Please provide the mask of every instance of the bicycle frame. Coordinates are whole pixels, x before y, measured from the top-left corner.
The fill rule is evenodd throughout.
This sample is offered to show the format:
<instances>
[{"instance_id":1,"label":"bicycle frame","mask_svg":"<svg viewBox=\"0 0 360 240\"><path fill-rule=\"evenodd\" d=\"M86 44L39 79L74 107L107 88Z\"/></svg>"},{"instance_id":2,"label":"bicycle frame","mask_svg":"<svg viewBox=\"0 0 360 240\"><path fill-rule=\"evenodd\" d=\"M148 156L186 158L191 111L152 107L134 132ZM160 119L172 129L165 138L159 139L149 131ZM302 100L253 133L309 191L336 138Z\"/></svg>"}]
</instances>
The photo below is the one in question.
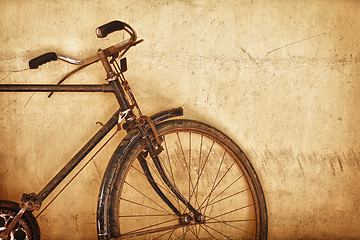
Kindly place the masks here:
<instances>
[{"instance_id":1,"label":"bicycle frame","mask_svg":"<svg viewBox=\"0 0 360 240\"><path fill-rule=\"evenodd\" d=\"M98 50L98 56L104 66L108 76L108 84L97 84L89 85L85 84L71 85L65 85L53 84L49 85L41 84L0 84L0 92L79 92L110 92L114 93L120 105L120 109L114 113L114 114L102 127L79 151L38 194L24 194L22 198L22 203L31 200L34 205L27 209L30 210L39 209L42 202L64 179L84 158L106 135L109 132L117 125L120 113L129 109L131 109L129 102L125 99L125 93L120 84L118 78L114 78L115 73L113 72L106 55L105 55L103 50ZM95 60L77 69L81 69L97 61ZM109 76L112 76L113 80L109 80ZM130 118L133 116L133 113L129 114ZM70 73L74 73L78 70L76 70Z\"/></svg>"},{"instance_id":2,"label":"bicycle frame","mask_svg":"<svg viewBox=\"0 0 360 240\"><path fill-rule=\"evenodd\" d=\"M159 137L154 123L164 120L168 118L182 115L182 108L173 109L159 113L151 117L143 116L132 94L129 86L122 73L124 69L120 69L115 60L118 56L119 50L126 52L131 46L135 45L141 41L136 42L136 36L133 32L131 39L103 50L99 49L96 57L91 62L86 64L71 72L67 77L76 72L100 60L104 68L107 75L107 84L97 84L89 85L85 84L71 85L63 85L55 84L51 85L33 84L0 84L0 92L103 92L110 92L114 94L120 106L120 107L106 123L101 128L50 181L38 194L32 193L22 195L20 206L22 210L16 215L16 219L20 219L21 215L26 211L39 210L44 199L46 199L49 195L108 133L123 120L125 120L123 127L127 132L135 130L139 133L143 140L146 152L139 155L138 159L149 182L154 190L161 198L173 211L178 216L180 224L188 224L184 219L188 216L181 213L168 199L159 188L152 177L147 164L144 158L143 154L149 154L156 166L158 172L163 180L169 188L175 195L194 215L195 221L202 222L202 216L182 195L170 181L166 175L162 166L159 160L158 155L162 150L160 137ZM132 110L136 108L140 116L138 119ZM7 236L7 232L10 226L1 235ZM107 57L113 57L110 62ZM99 198L99 202L104 201ZM114 68L110 65L113 64Z\"/></svg>"},{"instance_id":3,"label":"bicycle frame","mask_svg":"<svg viewBox=\"0 0 360 240\"><path fill-rule=\"evenodd\" d=\"M129 49L142 41L137 39L136 33L128 24L118 21L113 21L95 29L97 37L102 38L113 32L123 30L129 34L130 38L107 48L98 50L97 55L80 61L53 52L49 52L30 60L29 65L31 70L45 63L58 59L80 66L67 74L56 84L0 84L0 92L50 92L49 98L54 92L83 93L113 93L119 105L118 109L48 183L37 193L23 194L20 203L4 200L0 201L0 210L6 209L6 214L1 215L0 239L8 239L19 232L36 239L41 236L37 221L31 213L34 210L40 210L42 203L96 147L114 128L118 128L105 144L93 155L75 175L42 210L38 217L111 139L121 129L126 130L127 134L118 145L108 163L100 187L97 204L97 238L103 240L129 238L158 233L157 238L170 234L169 239L178 228L182 228L183 239L189 230L198 239L202 229L213 237L208 228L227 238L229 237L221 233L230 227L238 231L229 233L236 238L239 231L257 239L264 239L267 235L267 216L265 199L259 180L250 162L240 148L228 137L219 130L207 124L192 120L180 119L166 121L167 119L183 115L183 109L179 107L160 112L150 117L143 115L123 74L127 70L126 59L122 58ZM65 79L95 62L101 62L106 74L106 84L61 84ZM19 230L18 226L23 223L19 219L25 220L31 228ZM227 228L212 229L208 224L219 224ZM143 212L139 205L156 212ZM216 174L208 161L217 165ZM133 178L140 187L137 188L130 183ZM138 202L136 192L145 197ZM232 194L225 192L236 184ZM163 211L150 207L154 204L159 206ZM174 162L174 167L180 166L175 173L171 167ZM176 184L177 180L185 180L185 184ZM218 188L215 196L215 190L221 182L223 188ZM146 200L150 205L143 205L141 200ZM229 206L233 206L230 211L224 212ZM244 211L239 218L237 211ZM155 201L146 195L154 195ZM229 214L228 218L223 221L223 216ZM205 185L203 191L197 187ZM195 187L191 179L196 179ZM135 214L129 214L126 210L130 210ZM151 217L161 220L151 221ZM200 179L203 172L207 174ZM137 219L146 216L145 220ZM146 186L146 179L150 186ZM132 228L134 222L137 226ZM166 157L168 161L163 161Z\"/></svg>"},{"instance_id":4,"label":"bicycle frame","mask_svg":"<svg viewBox=\"0 0 360 240\"><path fill-rule=\"evenodd\" d=\"M37 195L37 203L40 204L62 181L84 158L105 136L109 132L117 125L118 121L118 117L121 110L120 109L113 114L113 115L101 128L75 155L58 173ZM56 85L22 84L24 85L2 84L0 86L0 92L114 92L114 91L110 84L100 85Z\"/></svg>"},{"instance_id":5,"label":"bicycle frame","mask_svg":"<svg viewBox=\"0 0 360 240\"><path fill-rule=\"evenodd\" d=\"M182 108L176 108L161 112L150 117L150 122L146 122L147 117L141 115L139 119L143 122L140 126L136 123L132 124L137 119L132 111L134 107L138 107L132 95L129 98L134 102L131 106L125 96L125 92L118 78L109 65L111 80L108 76L108 84L96 84L60 85L54 84L50 85L40 84L0 84L0 92L90 92L98 92L113 93L116 97L121 108L116 111L113 115L74 156L50 181L38 194L32 193L28 194L24 193L21 199L21 206L31 211L40 209L42 203L48 196L74 169L87 155L119 122L124 112L128 112L125 118L125 122L131 125L123 129L130 131L136 128L144 138L146 148L156 163L160 174L169 187L180 200L193 211L195 216L199 215L197 212L169 181L157 159L157 155L160 150L160 143L156 147L150 139L149 132L146 128L150 128L156 137L156 129L150 125L169 118L183 115ZM176 214L181 218L181 213L171 203L154 182L152 178L151 174L148 170L147 163L139 156L140 161L145 173L148 177L149 182L155 191ZM107 66L109 63L106 56L103 60ZM125 88L129 88L126 81Z\"/></svg>"},{"instance_id":6,"label":"bicycle frame","mask_svg":"<svg viewBox=\"0 0 360 240\"><path fill-rule=\"evenodd\" d=\"M35 204L34 208L39 211L41 204L48 196L75 168L97 145L115 126L119 124L119 116L122 111L119 108L112 116L93 136L69 161L49 182L38 194L30 193L32 194L23 194L22 201L28 201L31 199ZM18 85L10 84L0 84L0 92L107 92L114 93L115 90L112 88L111 84L97 85L88 85L84 84L76 85L55 85L27 84ZM174 117L183 115L182 108L176 108L160 112L150 117L151 120L155 123ZM126 101L123 105L127 105Z\"/></svg>"}]
</instances>

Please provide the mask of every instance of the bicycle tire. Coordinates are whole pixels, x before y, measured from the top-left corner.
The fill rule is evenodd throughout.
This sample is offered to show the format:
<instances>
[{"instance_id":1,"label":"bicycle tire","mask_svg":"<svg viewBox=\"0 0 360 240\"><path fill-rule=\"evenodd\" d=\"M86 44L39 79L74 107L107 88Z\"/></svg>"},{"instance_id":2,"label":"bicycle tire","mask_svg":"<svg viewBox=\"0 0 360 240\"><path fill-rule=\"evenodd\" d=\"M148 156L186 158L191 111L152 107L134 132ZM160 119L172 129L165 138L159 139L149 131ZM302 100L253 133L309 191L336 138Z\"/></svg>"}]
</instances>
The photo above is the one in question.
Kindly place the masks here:
<instances>
[{"instance_id":1,"label":"bicycle tire","mask_svg":"<svg viewBox=\"0 0 360 240\"><path fill-rule=\"evenodd\" d=\"M31 212L26 211L21 218L19 222L10 233L10 239L15 239L40 240L40 231L39 226L35 218ZM0 200L0 230L3 230L11 221L20 210L19 204L15 202L3 200Z\"/></svg>"},{"instance_id":2,"label":"bicycle tire","mask_svg":"<svg viewBox=\"0 0 360 240\"><path fill-rule=\"evenodd\" d=\"M144 145L140 137L131 142L116 172L111 184L110 200L107 219L111 238L154 239L211 239L225 238L230 239L267 239L267 214L265 198L257 175L249 160L240 148L228 137L220 131L206 124L191 120L180 120L176 119L160 123L156 127L163 140L164 150L158 155L168 176L175 186L199 212L205 216L205 223L197 224L179 225L179 219L152 189L137 159L138 155L144 151ZM192 215L189 211L167 188L156 173L155 168L150 156L147 156L146 160L156 181L163 192L183 214Z\"/></svg>"}]
</instances>

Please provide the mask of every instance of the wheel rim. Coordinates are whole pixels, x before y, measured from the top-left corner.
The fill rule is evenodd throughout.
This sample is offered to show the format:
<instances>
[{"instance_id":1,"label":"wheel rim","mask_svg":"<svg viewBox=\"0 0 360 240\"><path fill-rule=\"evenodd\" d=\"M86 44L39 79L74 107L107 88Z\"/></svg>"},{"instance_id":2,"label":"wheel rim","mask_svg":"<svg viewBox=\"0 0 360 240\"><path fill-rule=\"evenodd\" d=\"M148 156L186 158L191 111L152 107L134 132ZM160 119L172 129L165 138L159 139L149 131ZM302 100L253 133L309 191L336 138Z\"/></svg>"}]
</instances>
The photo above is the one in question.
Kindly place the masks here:
<instances>
[{"instance_id":1,"label":"wheel rim","mask_svg":"<svg viewBox=\"0 0 360 240\"><path fill-rule=\"evenodd\" d=\"M206 239L210 238L217 239L258 239L260 235L260 215L258 207L258 201L255 195L255 188L252 184L249 175L234 152L230 149L215 136L207 132L189 128L190 129L178 129L162 133L164 150L159 156L166 173L170 180L183 195L202 215L203 221L195 221L192 213L179 201L173 195L165 186L155 168L150 157L146 158L153 176L160 188L187 219L187 225L181 225L178 217L162 201L154 192L147 180L137 160L128 168L119 201L118 211L120 230L123 237L128 237L144 239L144 234L148 233L148 239ZM154 230L160 230L154 234ZM139 154L143 149L139 149Z\"/></svg>"}]
</instances>

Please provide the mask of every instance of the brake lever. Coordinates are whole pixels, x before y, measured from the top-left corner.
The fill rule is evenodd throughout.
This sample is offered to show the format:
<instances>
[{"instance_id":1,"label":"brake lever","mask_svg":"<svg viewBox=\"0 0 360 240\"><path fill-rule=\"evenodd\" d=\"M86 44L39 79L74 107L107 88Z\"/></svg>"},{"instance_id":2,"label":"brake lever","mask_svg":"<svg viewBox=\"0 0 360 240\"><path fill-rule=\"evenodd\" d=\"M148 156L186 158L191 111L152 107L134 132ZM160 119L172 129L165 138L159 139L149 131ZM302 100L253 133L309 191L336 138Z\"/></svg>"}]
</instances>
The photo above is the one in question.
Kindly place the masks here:
<instances>
[{"instance_id":1,"label":"brake lever","mask_svg":"<svg viewBox=\"0 0 360 240\"><path fill-rule=\"evenodd\" d=\"M100 59L93 57L90 58L82 61L82 65L68 73L58 81L57 85L59 85L63 82L69 77L82 69L94 63L99 61ZM51 92L48 96L49 99L53 94L55 92Z\"/></svg>"}]
</instances>

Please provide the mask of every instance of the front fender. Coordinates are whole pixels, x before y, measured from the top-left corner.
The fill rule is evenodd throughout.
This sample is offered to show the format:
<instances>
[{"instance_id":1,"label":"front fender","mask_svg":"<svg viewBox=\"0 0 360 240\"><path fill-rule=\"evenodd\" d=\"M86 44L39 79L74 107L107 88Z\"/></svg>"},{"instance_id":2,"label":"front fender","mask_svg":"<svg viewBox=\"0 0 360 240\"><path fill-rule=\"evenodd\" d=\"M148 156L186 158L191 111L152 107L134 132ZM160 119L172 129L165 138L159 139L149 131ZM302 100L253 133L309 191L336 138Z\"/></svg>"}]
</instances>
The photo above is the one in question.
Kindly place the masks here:
<instances>
[{"instance_id":1,"label":"front fender","mask_svg":"<svg viewBox=\"0 0 360 240\"><path fill-rule=\"evenodd\" d=\"M150 117L154 124L157 124L167 119L179 116L183 116L183 111L182 107L177 107L179 108L174 108L160 112L155 114Z\"/></svg>"},{"instance_id":2,"label":"front fender","mask_svg":"<svg viewBox=\"0 0 360 240\"><path fill-rule=\"evenodd\" d=\"M132 130L134 131L129 132L120 143L113 154L108 164L103 177L98 197L97 216L97 225L98 239L106 240L110 239L109 226L109 217L108 212L110 196L111 187L117 171L119 165L121 165L124 157L127 151L130 147L133 142L138 138L139 134L136 130ZM150 117L154 124L157 124L161 122L170 118L181 116L183 115L183 109L179 107L160 112L155 114Z\"/></svg>"}]
</instances>

